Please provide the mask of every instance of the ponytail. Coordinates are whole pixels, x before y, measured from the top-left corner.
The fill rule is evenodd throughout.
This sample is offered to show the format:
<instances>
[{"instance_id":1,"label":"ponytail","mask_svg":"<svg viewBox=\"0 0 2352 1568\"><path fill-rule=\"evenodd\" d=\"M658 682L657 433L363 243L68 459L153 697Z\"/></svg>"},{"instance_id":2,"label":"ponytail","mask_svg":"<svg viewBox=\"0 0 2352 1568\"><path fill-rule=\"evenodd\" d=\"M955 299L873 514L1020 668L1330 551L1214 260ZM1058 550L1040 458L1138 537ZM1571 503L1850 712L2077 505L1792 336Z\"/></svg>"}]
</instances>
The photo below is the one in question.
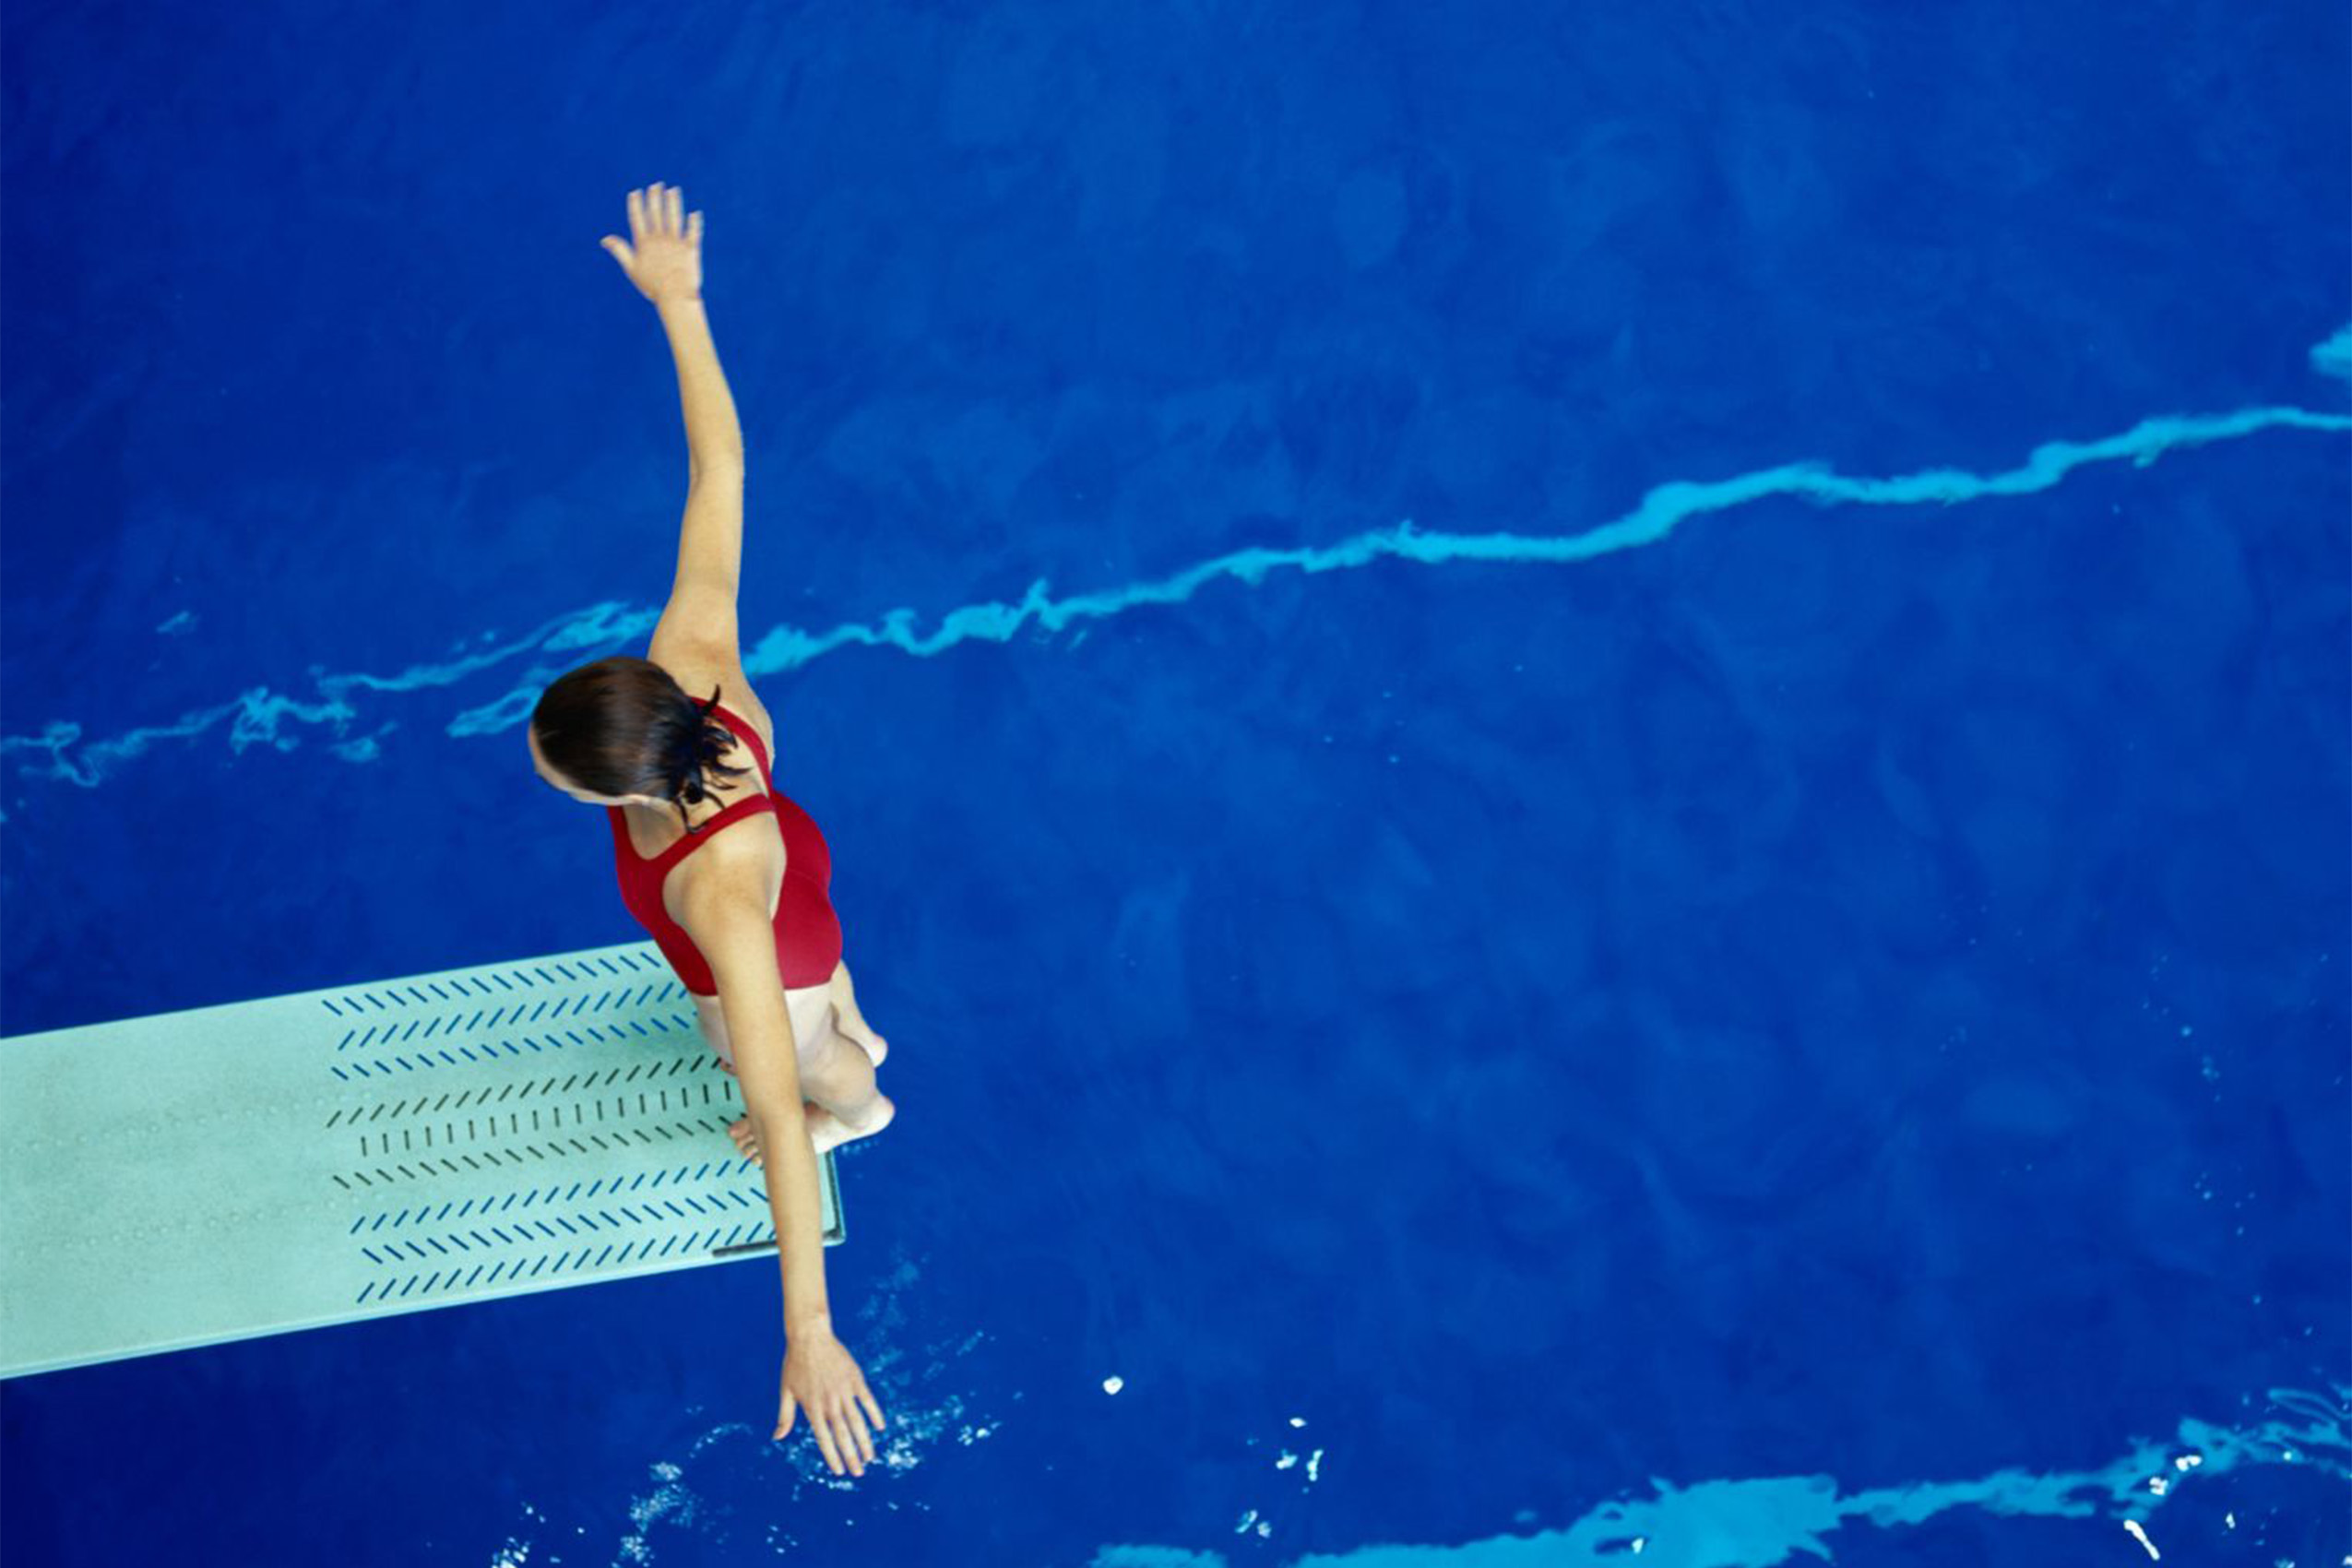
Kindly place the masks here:
<instances>
[{"instance_id":1,"label":"ponytail","mask_svg":"<svg viewBox=\"0 0 2352 1568\"><path fill-rule=\"evenodd\" d=\"M707 704L689 699L694 717L680 730L671 759L671 799L679 807L682 824L687 833L697 834L702 830L688 820L685 808L688 802L698 803L710 797L707 771L737 777L746 770L719 763L718 758L735 742L733 731L708 717L719 703L721 687L716 687Z\"/></svg>"}]
</instances>

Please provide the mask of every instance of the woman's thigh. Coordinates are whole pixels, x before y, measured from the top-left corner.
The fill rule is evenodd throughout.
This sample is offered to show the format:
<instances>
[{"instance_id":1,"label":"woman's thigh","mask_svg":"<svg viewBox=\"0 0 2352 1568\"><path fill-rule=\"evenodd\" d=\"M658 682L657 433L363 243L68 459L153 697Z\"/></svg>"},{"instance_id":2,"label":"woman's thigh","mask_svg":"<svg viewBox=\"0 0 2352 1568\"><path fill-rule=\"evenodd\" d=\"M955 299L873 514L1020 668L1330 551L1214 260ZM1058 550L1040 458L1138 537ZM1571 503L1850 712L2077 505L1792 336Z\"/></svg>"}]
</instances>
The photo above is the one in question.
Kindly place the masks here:
<instances>
[{"instance_id":1,"label":"woman's thigh","mask_svg":"<svg viewBox=\"0 0 2352 1568\"><path fill-rule=\"evenodd\" d=\"M823 1068L842 1040L836 1028L836 1009L831 980L820 985L785 990L784 994L796 1044L799 1067L803 1074ZM706 998L688 993L697 1007L701 1032L731 1075L736 1072L735 1062L721 1004L717 997Z\"/></svg>"}]
</instances>

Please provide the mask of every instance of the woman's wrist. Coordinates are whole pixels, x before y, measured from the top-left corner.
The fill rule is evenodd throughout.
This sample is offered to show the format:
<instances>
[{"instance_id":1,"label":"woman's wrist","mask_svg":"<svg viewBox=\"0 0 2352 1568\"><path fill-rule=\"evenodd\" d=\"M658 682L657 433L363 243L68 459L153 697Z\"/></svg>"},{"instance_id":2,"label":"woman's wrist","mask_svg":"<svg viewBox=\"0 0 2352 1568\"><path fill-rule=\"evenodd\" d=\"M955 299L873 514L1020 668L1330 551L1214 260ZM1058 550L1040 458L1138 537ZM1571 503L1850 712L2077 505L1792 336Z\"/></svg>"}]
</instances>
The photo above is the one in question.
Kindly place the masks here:
<instances>
[{"instance_id":1,"label":"woman's wrist","mask_svg":"<svg viewBox=\"0 0 2352 1568\"><path fill-rule=\"evenodd\" d=\"M786 1327L788 1340L833 1336L833 1333L829 1311L788 1317Z\"/></svg>"},{"instance_id":2,"label":"woman's wrist","mask_svg":"<svg viewBox=\"0 0 2352 1568\"><path fill-rule=\"evenodd\" d=\"M667 293L654 297L652 302L658 311L683 305L697 305L702 303L698 291L692 293Z\"/></svg>"}]
</instances>

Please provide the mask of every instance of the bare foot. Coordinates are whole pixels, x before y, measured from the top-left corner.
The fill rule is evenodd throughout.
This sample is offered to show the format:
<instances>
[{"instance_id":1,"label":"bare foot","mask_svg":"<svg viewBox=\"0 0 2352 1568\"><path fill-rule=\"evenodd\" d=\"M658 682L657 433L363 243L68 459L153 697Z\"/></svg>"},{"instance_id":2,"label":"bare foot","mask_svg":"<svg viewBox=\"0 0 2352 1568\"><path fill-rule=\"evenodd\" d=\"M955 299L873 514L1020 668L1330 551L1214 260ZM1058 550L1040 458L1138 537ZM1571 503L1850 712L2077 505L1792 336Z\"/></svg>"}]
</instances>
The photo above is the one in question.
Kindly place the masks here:
<instances>
[{"instance_id":1,"label":"bare foot","mask_svg":"<svg viewBox=\"0 0 2352 1568\"><path fill-rule=\"evenodd\" d=\"M807 1107L807 1122L814 1152L820 1156L843 1144L877 1134L895 1118L895 1105L887 1097L877 1093L873 1106L857 1123L846 1123L834 1113L811 1102Z\"/></svg>"},{"instance_id":2,"label":"bare foot","mask_svg":"<svg viewBox=\"0 0 2352 1568\"><path fill-rule=\"evenodd\" d=\"M895 1104L878 1092L873 1109L856 1123L849 1124L814 1101L803 1101L803 1114L815 1154L821 1155L843 1144L877 1134L895 1118ZM730 1123L727 1131L744 1157L764 1170L764 1157L748 1114Z\"/></svg>"},{"instance_id":3,"label":"bare foot","mask_svg":"<svg viewBox=\"0 0 2352 1568\"><path fill-rule=\"evenodd\" d=\"M764 1165L756 1134L747 1114L729 1124L728 1131L740 1151L755 1165ZM813 1102L805 1102L803 1111L814 1110Z\"/></svg>"}]
</instances>

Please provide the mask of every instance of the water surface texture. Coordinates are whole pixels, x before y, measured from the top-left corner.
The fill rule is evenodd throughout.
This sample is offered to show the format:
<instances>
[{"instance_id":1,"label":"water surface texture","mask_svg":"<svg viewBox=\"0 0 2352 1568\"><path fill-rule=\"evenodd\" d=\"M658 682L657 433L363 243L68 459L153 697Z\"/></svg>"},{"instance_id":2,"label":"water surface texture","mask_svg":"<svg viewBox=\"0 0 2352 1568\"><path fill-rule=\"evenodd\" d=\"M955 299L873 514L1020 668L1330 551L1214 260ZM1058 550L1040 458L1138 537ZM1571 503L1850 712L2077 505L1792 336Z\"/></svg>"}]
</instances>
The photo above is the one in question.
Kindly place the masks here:
<instances>
[{"instance_id":1,"label":"water surface texture","mask_svg":"<svg viewBox=\"0 0 2352 1568\"><path fill-rule=\"evenodd\" d=\"M913 1564L1023 1568L2264 1564L2352 1561L2352 1149L2346 1105L2352 913L2352 125L2341 5L57 5L0 10L0 1033L21 1033L632 940L603 820L533 775L522 725L549 680L646 641L669 589L686 470L671 365L654 316L600 248L631 186L673 181L707 216L705 296L748 443L743 649L778 730L777 780L824 825L859 999L888 1039L896 1125L840 1157L850 1241L826 1257L834 1314L892 1419L879 1466L834 1479L805 1432L770 1443L782 1338L771 1259L25 1378L0 1387L0 1555L16 1563Z\"/></svg>"}]
</instances>

